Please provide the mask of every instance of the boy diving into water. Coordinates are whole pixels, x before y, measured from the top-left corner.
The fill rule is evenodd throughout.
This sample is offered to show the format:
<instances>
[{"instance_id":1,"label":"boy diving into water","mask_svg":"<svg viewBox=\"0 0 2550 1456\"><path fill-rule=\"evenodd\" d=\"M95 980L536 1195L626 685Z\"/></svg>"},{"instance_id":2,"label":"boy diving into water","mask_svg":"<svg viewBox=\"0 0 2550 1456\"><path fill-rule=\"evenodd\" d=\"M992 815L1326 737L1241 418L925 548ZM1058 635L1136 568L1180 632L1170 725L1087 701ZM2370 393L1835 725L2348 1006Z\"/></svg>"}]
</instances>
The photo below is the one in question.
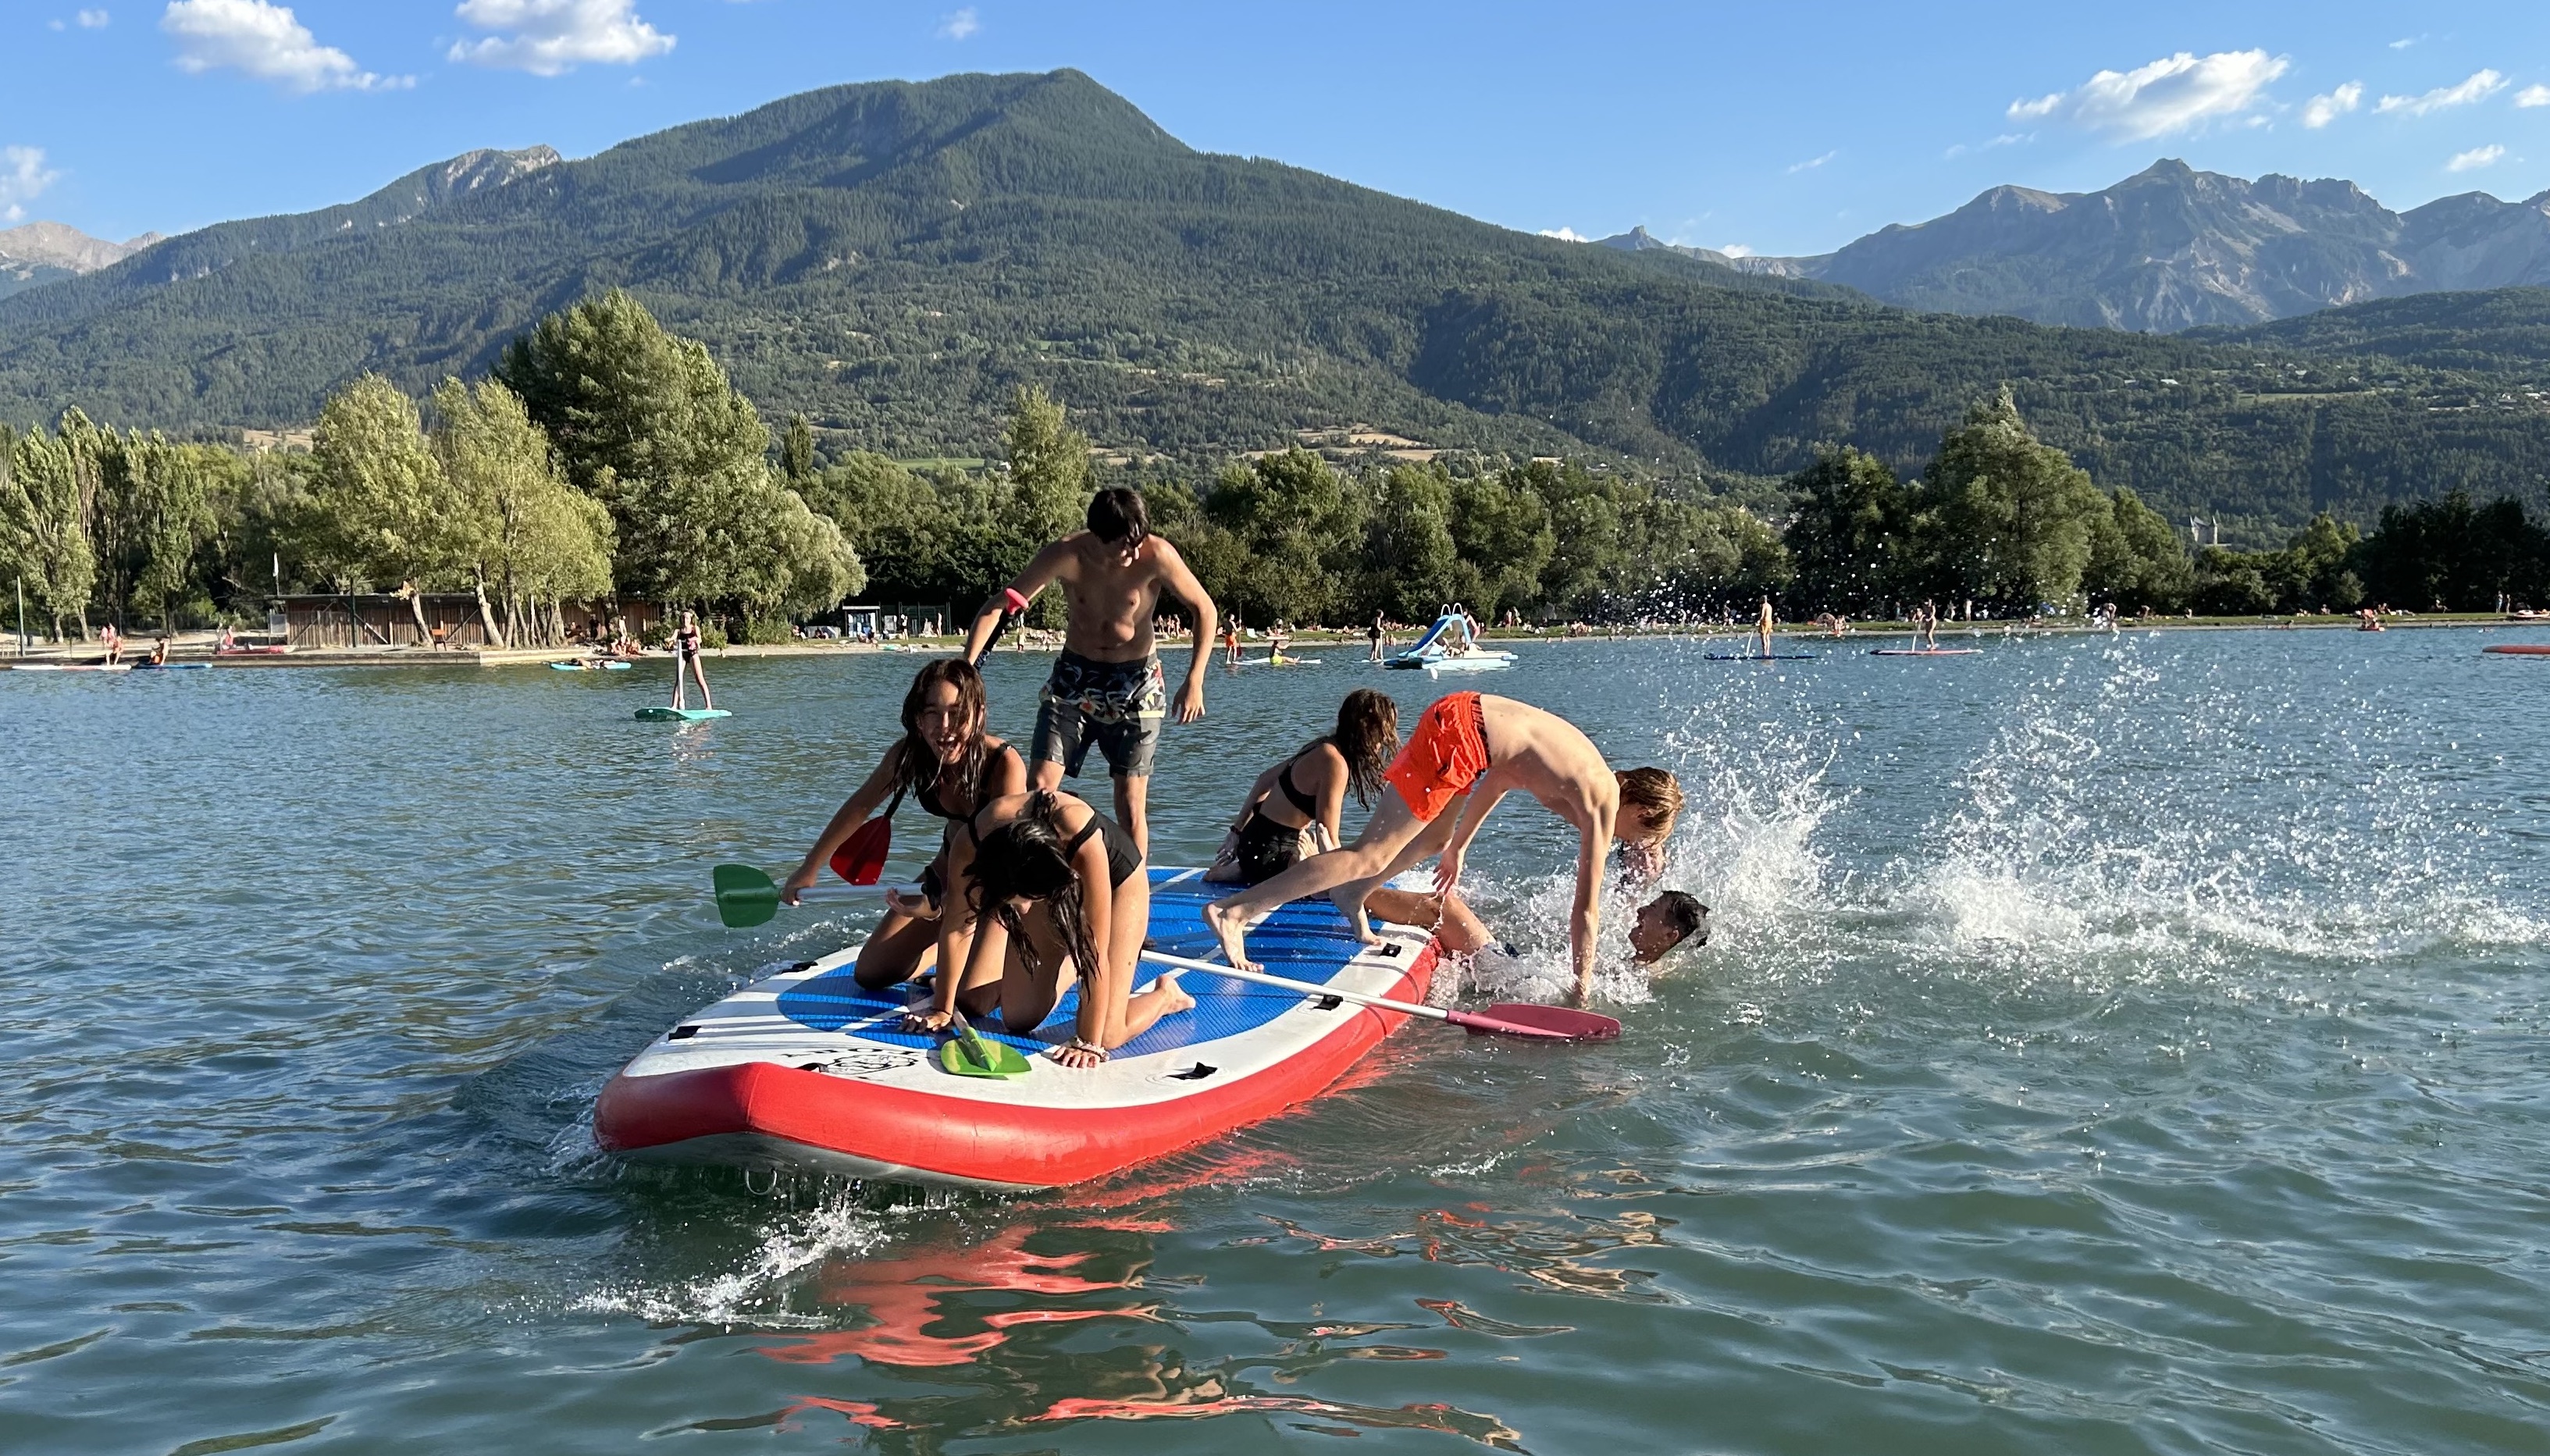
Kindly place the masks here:
<instances>
[{"instance_id":1,"label":"boy diving into water","mask_svg":"<svg viewBox=\"0 0 2550 1456\"><path fill-rule=\"evenodd\" d=\"M1628 845L1632 869L1650 872L1683 803L1674 775L1656 767L1615 773L1583 731L1553 714L1514 700L1469 692L1440 698L1421 716L1417 730L1384 774L1392 787L1353 845L1303 860L1257 887L1206 907L1205 915L1231 965L1245 968L1245 928L1251 920L1292 900L1327 890L1363 939L1372 939L1365 903L1385 881L1430 854L1440 854L1434 882L1441 893L1456 890L1467 848L1487 816L1507 794L1520 790L1577 828L1580 842L1569 937L1578 998L1589 995L1594 979L1602 866L1615 840ZM1458 801L1458 816L1444 814Z\"/></svg>"},{"instance_id":2,"label":"boy diving into water","mask_svg":"<svg viewBox=\"0 0 2550 1456\"><path fill-rule=\"evenodd\" d=\"M1005 591L985 603L969 633L966 656L978 659L1012 599L1029 601L1049 584L1061 582L1068 607L1065 644L1041 696L1030 756L1033 787L1056 790L1066 773L1077 778L1093 744L1104 753L1114 781L1117 819L1147 854L1146 796L1160 729L1170 707L1151 627L1164 595L1192 607L1194 653L1174 707L1179 723L1192 723L1204 715L1204 686L1217 621L1216 606L1173 545L1149 533L1145 503L1138 491L1119 486L1098 493L1087 508L1086 529L1044 546Z\"/></svg>"}]
</instances>

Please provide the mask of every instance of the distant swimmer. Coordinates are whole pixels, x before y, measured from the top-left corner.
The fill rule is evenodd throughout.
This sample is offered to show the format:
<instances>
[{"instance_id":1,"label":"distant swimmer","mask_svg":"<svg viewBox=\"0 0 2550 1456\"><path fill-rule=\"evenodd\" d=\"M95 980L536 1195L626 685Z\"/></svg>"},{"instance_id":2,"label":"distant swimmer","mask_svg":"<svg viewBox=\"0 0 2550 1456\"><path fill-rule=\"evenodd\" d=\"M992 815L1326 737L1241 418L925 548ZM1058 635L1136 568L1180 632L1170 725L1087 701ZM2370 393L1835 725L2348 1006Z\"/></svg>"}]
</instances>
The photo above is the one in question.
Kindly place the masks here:
<instances>
[{"instance_id":1,"label":"distant swimmer","mask_svg":"<svg viewBox=\"0 0 2550 1456\"><path fill-rule=\"evenodd\" d=\"M1126 486L1099 491L1086 508L1086 529L1044 546L1006 590L988 601L973 624L966 655L978 657L1014 595L1028 601L1050 584L1061 583L1067 610L1063 649L1041 694L1030 763L1034 788L1054 791L1067 774L1077 778L1093 745L1104 753L1114 783L1117 820L1147 854L1146 795L1161 728L1171 709L1151 625L1164 596L1183 602L1195 612L1192 658L1173 710L1182 725L1201 719L1217 619L1215 604L1174 546L1149 531L1146 505L1139 492Z\"/></svg>"},{"instance_id":2,"label":"distant swimmer","mask_svg":"<svg viewBox=\"0 0 2550 1456\"><path fill-rule=\"evenodd\" d=\"M1245 929L1251 919L1295 899L1329 891L1360 938L1372 939L1364 901L1389 878L1432 854L1440 854L1435 879L1439 891L1457 889L1467 847L1490 813L1507 794L1520 790L1577 828L1580 843L1569 938L1580 998L1593 984L1602 867L1615 841L1625 844L1642 867L1654 865L1682 805L1681 787L1671 773L1654 767L1615 773L1580 728L1551 713L1511 699L1466 692L1440 698L1422 715L1415 732L1384 774L1393 792L1382 800L1353 845L1303 861L1258 887L1206 907L1206 916L1231 964L1245 968ZM1444 813L1459 801L1457 817Z\"/></svg>"},{"instance_id":3,"label":"distant swimmer","mask_svg":"<svg viewBox=\"0 0 2550 1456\"><path fill-rule=\"evenodd\" d=\"M693 610L686 609L682 612L680 625L672 637L677 658L672 703L673 709L682 710L686 705L686 674L698 681L703 698L703 709L715 709L702 662L702 633Z\"/></svg>"}]
</instances>

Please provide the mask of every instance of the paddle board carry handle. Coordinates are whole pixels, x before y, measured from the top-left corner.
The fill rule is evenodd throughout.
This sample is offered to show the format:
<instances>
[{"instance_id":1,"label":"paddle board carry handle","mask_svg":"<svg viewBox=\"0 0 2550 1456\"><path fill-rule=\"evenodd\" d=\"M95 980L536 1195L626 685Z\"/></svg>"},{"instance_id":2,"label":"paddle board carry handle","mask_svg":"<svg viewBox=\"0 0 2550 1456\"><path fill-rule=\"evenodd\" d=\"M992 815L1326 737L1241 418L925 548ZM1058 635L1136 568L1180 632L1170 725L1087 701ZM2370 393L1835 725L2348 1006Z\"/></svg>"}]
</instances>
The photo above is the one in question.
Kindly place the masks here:
<instances>
[{"instance_id":1,"label":"paddle board carry handle","mask_svg":"<svg viewBox=\"0 0 2550 1456\"><path fill-rule=\"evenodd\" d=\"M1029 599L1013 587L1004 589L1004 611L979 654L969 656L968 662L976 662L993 651L1002 637L1023 616L1029 605Z\"/></svg>"}]
</instances>

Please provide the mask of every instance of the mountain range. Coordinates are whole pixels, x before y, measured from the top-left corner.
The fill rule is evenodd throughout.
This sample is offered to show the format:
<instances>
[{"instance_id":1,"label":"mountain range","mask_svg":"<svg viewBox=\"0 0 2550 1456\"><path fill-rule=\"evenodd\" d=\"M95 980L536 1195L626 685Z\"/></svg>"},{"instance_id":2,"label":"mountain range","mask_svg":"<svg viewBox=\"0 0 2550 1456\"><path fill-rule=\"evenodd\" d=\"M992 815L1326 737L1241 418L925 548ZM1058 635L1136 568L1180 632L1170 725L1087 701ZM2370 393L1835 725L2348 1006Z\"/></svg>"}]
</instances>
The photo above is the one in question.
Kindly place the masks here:
<instances>
[{"instance_id":1,"label":"mountain range","mask_svg":"<svg viewBox=\"0 0 2550 1456\"><path fill-rule=\"evenodd\" d=\"M63 224L40 221L0 231L0 298L35 286L97 271L162 240L155 232L121 243L88 236Z\"/></svg>"},{"instance_id":2,"label":"mountain range","mask_svg":"<svg viewBox=\"0 0 2550 1456\"><path fill-rule=\"evenodd\" d=\"M1993 187L1954 212L1922 224L1889 226L1827 254L1799 257L1740 256L1660 243L1641 229L1600 241L1622 251L1666 248L1742 272L1835 282L1903 307L1970 314L2006 314L2048 324L2162 332L2277 321L2335 306L2433 292L2550 285L2550 191L2515 204L2473 191L2394 214L2349 181L2268 175L2252 181L2164 160L2100 192L2054 193L2016 186Z\"/></svg>"},{"instance_id":3,"label":"mountain range","mask_svg":"<svg viewBox=\"0 0 2550 1456\"><path fill-rule=\"evenodd\" d=\"M2550 411L2519 295L2487 324L2488 350L2453 358L2460 324L2411 312L2332 340L2066 328L1892 307L1840 282L1663 247L1626 250L1532 237L1270 160L1196 152L1085 74L1066 71L836 86L636 139L578 160L543 149L467 152L336 209L217 225L0 301L0 420L39 420L72 404L115 424L212 432L304 426L329 391L371 369L420 394L447 373L475 373L537 318L607 286L629 287L672 328L702 340L766 415L807 414L828 452L855 445L915 459L991 454L1015 388L1037 383L1069 405L1076 424L1133 470L1200 478L1232 454L1314 440L1395 437L1411 448L1568 456L1777 503L1776 482L1826 442L1854 442L1913 471L1970 403L2009 383L2037 429L2107 483L2269 540L2323 507L2365 518L2386 501L2454 487L2538 497L2550 473ZM2427 356L2403 360L2384 340L2417 337Z\"/></svg>"}]
</instances>

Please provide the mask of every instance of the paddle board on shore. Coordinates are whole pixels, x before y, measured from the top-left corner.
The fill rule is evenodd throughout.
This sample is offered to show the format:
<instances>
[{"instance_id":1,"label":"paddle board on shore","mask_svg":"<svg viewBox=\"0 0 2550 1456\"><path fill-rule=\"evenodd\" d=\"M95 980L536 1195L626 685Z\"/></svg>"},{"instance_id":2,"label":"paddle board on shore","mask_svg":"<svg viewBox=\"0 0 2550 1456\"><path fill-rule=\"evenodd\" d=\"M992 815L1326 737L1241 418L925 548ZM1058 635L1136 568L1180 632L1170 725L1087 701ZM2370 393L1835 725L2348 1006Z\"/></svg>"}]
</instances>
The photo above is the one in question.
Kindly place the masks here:
<instances>
[{"instance_id":1,"label":"paddle board on shore","mask_svg":"<svg viewBox=\"0 0 2550 1456\"><path fill-rule=\"evenodd\" d=\"M12 664L13 670L24 672L101 672L116 673L132 671L136 664L126 663L113 664L97 663L34 663L20 662Z\"/></svg>"},{"instance_id":2,"label":"paddle board on shore","mask_svg":"<svg viewBox=\"0 0 2550 1456\"><path fill-rule=\"evenodd\" d=\"M1870 655L1891 656L1971 655L1979 653L1982 649L1966 648L1880 648L1871 650Z\"/></svg>"},{"instance_id":3,"label":"paddle board on shore","mask_svg":"<svg viewBox=\"0 0 2550 1456\"><path fill-rule=\"evenodd\" d=\"M595 1139L604 1150L646 1161L813 1168L862 1178L1005 1191L1037 1190L1087 1182L1256 1122L1318 1095L1405 1019L1405 1016L1188 972L1181 981L1198 1006L1160 1021L1095 1069L1067 1069L1043 1054L1074 1035L1077 989L1036 1029L1014 1034L995 1017L975 1021L979 1031L1025 1053L1030 1070L1007 1079L951 1075L932 1054L939 1038L902 1031L904 1009L930 1003L920 983L870 993L855 984L856 944L771 974L684 1019L638 1054L602 1091L594 1115ZM1363 946L1324 897L1279 908L1250 931L1249 950L1276 974L1358 992L1422 1002L1437 960L1431 937L1411 928L1381 924L1382 944ZM1229 887L1203 883L1200 871L1154 869L1149 930L1155 949L1201 959L1217 953L1201 910ZM1156 970L1144 965L1135 984L1146 987Z\"/></svg>"},{"instance_id":4,"label":"paddle board on shore","mask_svg":"<svg viewBox=\"0 0 2550 1456\"><path fill-rule=\"evenodd\" d=\"M635 717L638 721L660 722L695 722L732 717L728 710L675 708L663 706L654 706L636 710Z\"/></svg>"}]
</instances>

